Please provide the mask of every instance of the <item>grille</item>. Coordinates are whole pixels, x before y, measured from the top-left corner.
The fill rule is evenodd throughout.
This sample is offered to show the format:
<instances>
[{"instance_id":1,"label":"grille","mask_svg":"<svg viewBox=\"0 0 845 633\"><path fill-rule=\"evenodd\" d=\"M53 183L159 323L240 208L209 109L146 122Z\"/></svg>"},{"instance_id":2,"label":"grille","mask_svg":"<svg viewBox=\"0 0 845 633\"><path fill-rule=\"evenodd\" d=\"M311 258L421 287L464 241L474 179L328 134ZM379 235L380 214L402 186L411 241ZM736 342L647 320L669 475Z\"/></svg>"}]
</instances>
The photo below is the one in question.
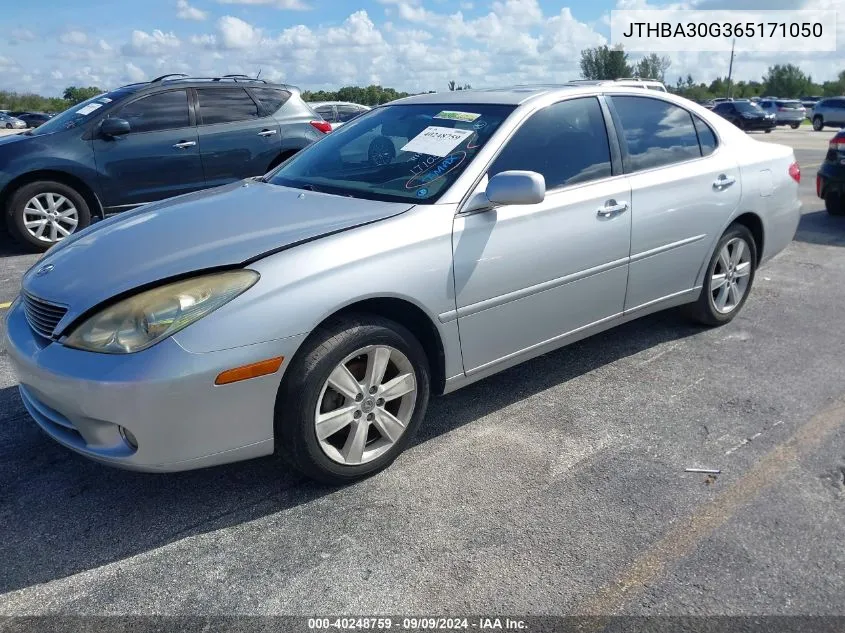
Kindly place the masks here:
<instances>
[{"instance_id":1,"label":"grille","mask_svg":"<svg viewBox=\"0 0 845 633\"><path fill-rule=\"evenodd\" d=\"M68 310L66 307L50 303L35 297L27 293L23 293L23 305L27 321L32 329L41 336L47 338L51 338L56 326Z\"/></svg>"}]
</instances>

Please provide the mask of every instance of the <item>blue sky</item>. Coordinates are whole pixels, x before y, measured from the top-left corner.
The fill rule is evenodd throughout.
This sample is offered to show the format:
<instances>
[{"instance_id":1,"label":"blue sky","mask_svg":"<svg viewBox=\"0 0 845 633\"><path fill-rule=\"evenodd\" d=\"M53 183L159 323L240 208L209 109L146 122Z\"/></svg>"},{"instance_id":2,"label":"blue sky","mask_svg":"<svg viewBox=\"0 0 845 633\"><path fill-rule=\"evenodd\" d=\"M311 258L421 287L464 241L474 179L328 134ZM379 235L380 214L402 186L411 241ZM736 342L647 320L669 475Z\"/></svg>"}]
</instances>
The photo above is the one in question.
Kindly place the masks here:
<instances>
[{"instance_id":1,"label":"blue sky","mask_svg":"<svg viewBox=\"0 0 845 633\"><path fill-rule=\"evenodd\" d=\"M609 37L608 16L613 8L725 8L723 0L378 0L30 0L4 5L0 22L0 88L59 95L66 85L97 85L105 89L172 71L195 74L254 73L260 68L263 76L309 88L375 83L411 91L443 89L451 78L477 87L510 83L565 80L577 77L580 49L605 43ZM736 77L758 80L770 63L798 61L818 79L831 78L845 67L845 53L831 55L743 54L736 59ZM678 52L670 55L673 64L666 76L670 82L687 73L706 82L727 72L727 55ZM731 8L840 8L840 42L845 9L845 0L730 0Z\"/></svg>"}]
</instances>

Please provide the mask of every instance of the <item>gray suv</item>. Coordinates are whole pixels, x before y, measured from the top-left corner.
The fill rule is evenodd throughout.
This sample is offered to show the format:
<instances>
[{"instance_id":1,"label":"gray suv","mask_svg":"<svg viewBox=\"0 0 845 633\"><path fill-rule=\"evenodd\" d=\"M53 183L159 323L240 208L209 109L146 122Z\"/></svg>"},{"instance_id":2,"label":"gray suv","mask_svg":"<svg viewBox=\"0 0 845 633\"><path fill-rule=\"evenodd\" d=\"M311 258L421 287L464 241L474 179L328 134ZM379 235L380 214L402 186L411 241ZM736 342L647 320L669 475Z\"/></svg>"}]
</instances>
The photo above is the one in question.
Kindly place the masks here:
<instances>
[{"instance_id":1,"label":"gray suv","mask_svg":"<svg viewBox=\"0 0 845 633\"><path fill-rule=\"evenodd\" d=\"M823 99L815 104L812 114L812 119L813 129L820 132L825 126L840 127L845 127L845 97L836 97Z\"/></svg>"}]
</instances>

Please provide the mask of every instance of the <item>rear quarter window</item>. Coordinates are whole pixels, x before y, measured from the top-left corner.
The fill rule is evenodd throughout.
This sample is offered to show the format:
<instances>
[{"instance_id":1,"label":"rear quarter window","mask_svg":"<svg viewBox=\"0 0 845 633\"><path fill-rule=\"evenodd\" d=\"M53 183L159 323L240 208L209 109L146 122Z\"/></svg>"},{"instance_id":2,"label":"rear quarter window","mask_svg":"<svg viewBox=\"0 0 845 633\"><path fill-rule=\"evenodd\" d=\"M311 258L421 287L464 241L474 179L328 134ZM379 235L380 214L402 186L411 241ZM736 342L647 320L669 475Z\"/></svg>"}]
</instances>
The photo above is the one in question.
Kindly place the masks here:
<instances>
[{"instance_id":1,"label":"rear quarter window","mask_svg":"<svg viewBox=\"0 0 845 633\"><path fill-rule=\"evenodd\" d=\"M266 113L274 113L280 109L287 101L290 97L291 93L282 89L272 88L260 88L252 88L252 92L259 100Z\"/></svg>"}]
</instances>

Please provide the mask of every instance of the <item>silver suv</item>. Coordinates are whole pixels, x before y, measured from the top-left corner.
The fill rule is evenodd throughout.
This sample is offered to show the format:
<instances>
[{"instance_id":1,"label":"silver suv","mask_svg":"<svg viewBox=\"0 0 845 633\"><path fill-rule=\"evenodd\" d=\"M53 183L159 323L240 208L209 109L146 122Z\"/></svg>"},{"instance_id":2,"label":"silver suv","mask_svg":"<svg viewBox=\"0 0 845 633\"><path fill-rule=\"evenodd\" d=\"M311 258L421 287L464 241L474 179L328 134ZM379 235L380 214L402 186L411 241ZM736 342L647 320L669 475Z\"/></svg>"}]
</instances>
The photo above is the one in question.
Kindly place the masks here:
<instances>
[{"instance_id":1,"label":"silver suv","mask_svg":"<svg viewBox=\"0 0 845 633\"><path fill-rule=\"evenodd\" d=\"M812 118L813 129L820 132L825 126L840 127L845 127L845 97L836 97L834 98L827 98L817 102L813 109Z\"/></svg>"},{"instance_id":2,"label":"silver suv","mask_svg":"<svg viewBox=\"0 0 845 633\"><path fill-rule=\"evenodd\" d=\"M806 117L806 112L804 107L799 100L767 99L761 99L758 105L767 113L775 115L777 125L790 125L793 129L797 129Z\"/></svg>"}]
</instances>

